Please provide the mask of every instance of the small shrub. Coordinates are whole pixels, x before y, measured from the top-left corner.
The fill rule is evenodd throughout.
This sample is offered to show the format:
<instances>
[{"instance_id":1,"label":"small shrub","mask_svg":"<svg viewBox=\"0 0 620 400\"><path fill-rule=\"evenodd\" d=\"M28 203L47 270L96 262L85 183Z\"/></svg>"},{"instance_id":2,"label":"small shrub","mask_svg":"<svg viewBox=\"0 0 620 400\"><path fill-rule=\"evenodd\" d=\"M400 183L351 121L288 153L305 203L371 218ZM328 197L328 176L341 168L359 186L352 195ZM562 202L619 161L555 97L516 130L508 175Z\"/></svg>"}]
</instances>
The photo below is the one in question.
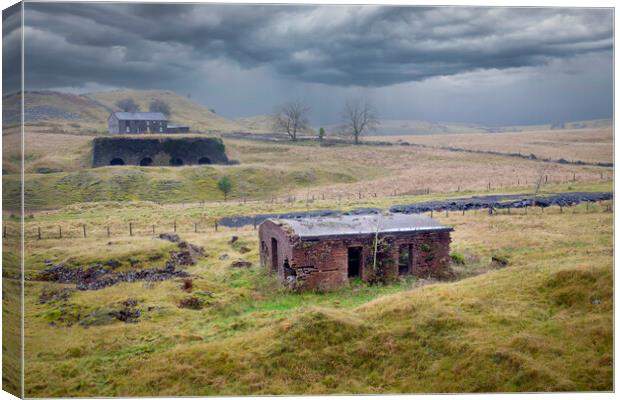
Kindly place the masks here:
<instances>
[{"instance_id":1,"label":"small shrub","mask_svg":"<svg viewBox=\"0 0 620 400\"><path fill-rule=\"evenodd\" d=\"M453 252L450 256L452 260L453 263L459 265L464 265L465 263L465 258L463 254L457 252Z\"/></svg>"},{"instance_id":2,"label":"small shrub","mask_svg":"<svg viewBox=\"0 0 620 400\"><path fill-rule=\"evenodd\" d=\"M192 291L193 287L193 280L190 278L185 278L184 280L183 278L182 287L181 285L182 290L183 290L189 293Z\"/></svg>"},{"instance_id":3,"label":"small shrub","mask_svg":"<svg viewBox=\"0 0 620 400\"><path fill-rule=\"evenodd\" d=\"M431 249L430 245L429 245L426 243L422 243L420 246L420 250L423 252L429 252Z\"/></svg>"}]
</instances>

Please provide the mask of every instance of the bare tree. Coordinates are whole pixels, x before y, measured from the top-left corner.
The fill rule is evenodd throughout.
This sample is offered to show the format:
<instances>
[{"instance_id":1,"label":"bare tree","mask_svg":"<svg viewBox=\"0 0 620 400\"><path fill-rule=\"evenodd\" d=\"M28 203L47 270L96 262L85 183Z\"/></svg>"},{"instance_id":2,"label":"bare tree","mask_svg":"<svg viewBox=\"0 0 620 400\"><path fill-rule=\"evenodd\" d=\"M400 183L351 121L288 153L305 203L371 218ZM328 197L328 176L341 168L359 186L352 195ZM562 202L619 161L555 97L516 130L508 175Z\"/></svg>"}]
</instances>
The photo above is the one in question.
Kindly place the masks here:
<instances>
[{"instance_id":1,"label":"bare tree","mask_svg":"<svg viewBox=\"0 0 620 400\"><path fill-rule=\"evenodd\" d=\"M169 104L165 101L160 99L154 99L150 102L149 107L149 111L152 112L159 112L163 114L167 117L170 117L171 112L171 108Z\"/></svg>"},{"instance_id":2,"label":"bare tree","mask_svg":"<svg viewBox=\"0 0 620 400\"><path fill-rule=\"evenodd\" d=\"M293 141L297 140L297 133L309 127L307 116L311 108L302 101L298 99L287 102L276 109L273 116L274 125L274 129L285 131Z\"/></svg>"},{"instance_id":3,"label":"bare tree","mask_svg":"<svg viewBox=\"0 0 620 400\"><path fill-rule=\"evenodd\" d=\"M353 136L355 144L359 144L359 139L362 134L375 129L379 123L377 112L370 99L360 98L358 99L352 99L346 102L343 112L343 119L345 120L345 124L344 128L347 133Z\"/></svg>"},{"instance_id":4,"label":"bare tree","mask_svg":"<svg viewBox=\"0 0 620 400\"><path fill-rule=\"evenodd\" d=\"M126 98L120 100L116 102L116 106L120 109L125 112L135 112L139 111L139 106L135 101L133 98Z\"/></svg>"},{"instance_id":5,"label":"bare tree","mask_svg":"<svg viewBox=\"0 0 620 400\"><path fill-rule=\"evenodd\" d=\"M536 198L540 190L543 183L543 179L545 178L547 170L547 166L545 163L541 162L538 167L537 170L537 178L535 182L534 192L532 197L531 204L532 207L535 206L536 200Z\"/></svg>"}]
</instances>

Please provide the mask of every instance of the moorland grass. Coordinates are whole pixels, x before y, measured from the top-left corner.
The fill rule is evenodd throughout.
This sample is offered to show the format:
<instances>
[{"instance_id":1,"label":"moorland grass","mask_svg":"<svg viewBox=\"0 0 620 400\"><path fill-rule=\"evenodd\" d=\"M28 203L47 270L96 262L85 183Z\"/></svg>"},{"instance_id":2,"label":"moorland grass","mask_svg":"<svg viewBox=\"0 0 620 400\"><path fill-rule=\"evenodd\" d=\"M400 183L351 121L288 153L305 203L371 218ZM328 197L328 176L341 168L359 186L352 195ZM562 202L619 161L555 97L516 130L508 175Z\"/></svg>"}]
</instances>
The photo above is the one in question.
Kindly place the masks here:
<instances>
[{"instance_id":1,"label":"moorland grass","mask_svg":"<svg viewBox=\"0 0 620 400\"><path fill-rule=\"evenodd\" d=\"M256 232L250 228L204 233L184 233L182 238L205 247L208 256L187 270L193 275L192 293L184 292L180 279L150 284L142 282L117 284L99 291L74 292L66 303L37 304L41 290L55 284L29 281L26 288L26 383L28 396L64 396L361 393L612 390L612 253L613 215L602 207L574 213L550 208L543 214L495 214L479 213L438 215L440 220L455 227L452 249L464 255L465 262L459 282L431 283L410 279L383 286L371 286L358 282L331 293L292 293L283 289L274 278L259 267ZM121 258L146 245L157 248L163 241L134 236L108 244L95 238L56 243L53 251L41 242L32 243L33 263L47 257L57 261L72 255L76 263L107 257ZM115 322L90 326L63 323L59 315L91 315L115 308L129 297L137 298L142 314L137 324ZM179 301L189 296L203 297L205 306L199 310L178 308ZM227 242L232 233L252 250L244 255ZM255 263L250 269L232 269L229 262L241 258ZM493 264L490 258L501 253L510 263L503 269Z\"/></svg>"}]
</instances>

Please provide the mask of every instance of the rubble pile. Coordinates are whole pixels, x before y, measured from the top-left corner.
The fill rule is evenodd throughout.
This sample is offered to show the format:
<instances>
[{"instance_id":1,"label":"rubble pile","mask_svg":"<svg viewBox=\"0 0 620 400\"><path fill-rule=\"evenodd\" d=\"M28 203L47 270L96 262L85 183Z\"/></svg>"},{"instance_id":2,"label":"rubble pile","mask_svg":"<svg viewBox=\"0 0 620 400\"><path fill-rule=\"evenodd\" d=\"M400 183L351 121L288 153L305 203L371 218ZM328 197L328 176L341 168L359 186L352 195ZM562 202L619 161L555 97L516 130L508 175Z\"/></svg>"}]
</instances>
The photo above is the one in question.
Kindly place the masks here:
<instances>
[{"instance_id":1,"label":"rubble pile","mask_svg":"<svg viewBox=\"0 0 620 400\"><path fill-rule=\"evenodd\" d=\"M184 241L178 241L178 251L170 252L170 257L165 263L164 268L155 268L125 271L115 271L120 266L120 262L114 260L103 263L96 263L86 267L80 266L76 268L68 267L63 263L49 266L39 274L38 280L68 284L75 284L78 290L98 290L122 282L151 281L149 282L160 281L176 278L182 278L191 276L185 271L176 267L181 266L188 266L195 265L197 257L205 256L204 248ZM166 236L166 240L178 240L178 235Z\"/></svg>"}]
</instances>

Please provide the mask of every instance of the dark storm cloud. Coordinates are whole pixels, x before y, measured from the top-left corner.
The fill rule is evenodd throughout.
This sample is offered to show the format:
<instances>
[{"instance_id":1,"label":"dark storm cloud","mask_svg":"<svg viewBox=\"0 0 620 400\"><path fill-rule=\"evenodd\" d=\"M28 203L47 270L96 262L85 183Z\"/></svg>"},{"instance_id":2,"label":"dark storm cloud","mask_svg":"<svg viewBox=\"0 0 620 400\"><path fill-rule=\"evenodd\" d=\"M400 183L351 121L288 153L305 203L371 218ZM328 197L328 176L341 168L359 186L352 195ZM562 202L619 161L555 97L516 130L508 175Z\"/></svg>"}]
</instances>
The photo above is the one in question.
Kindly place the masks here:
<instances>
[{"instance_id":1,"label":"dark storm cloud","mask_svg":"<svg viewBox=\"0 0 620 400\"><path fill-rule=\"evenodd\" d=\"M3 76L3 94L12 93L21 90L21 60L22 56L21 49L21 20L22 16L21 9L21 4L16 4L2 11L2 17L3 21L2 28L3 44L2 48L3 60L2 64Z\"/></svg>"},{"instance_id":2,"label":"dark storm cloud","mask_svg":"<svg viewBox=\"0 0 620 400\"><path fill-rule=\"evenodd\" d=\"M208 62L216 60L243 68L267 67L276 75L297 81L340 86L365 86L378 87L479 70L498 70L543 65L553 60L600 52L611 52L613 44L612 12L608 9L434 8L322 6L111 4L90 4L26 3L26 75L29 87L81 86L88 82L104 85L143 88L160 86L196 74Z\"/></svg>"}]
</instances>

